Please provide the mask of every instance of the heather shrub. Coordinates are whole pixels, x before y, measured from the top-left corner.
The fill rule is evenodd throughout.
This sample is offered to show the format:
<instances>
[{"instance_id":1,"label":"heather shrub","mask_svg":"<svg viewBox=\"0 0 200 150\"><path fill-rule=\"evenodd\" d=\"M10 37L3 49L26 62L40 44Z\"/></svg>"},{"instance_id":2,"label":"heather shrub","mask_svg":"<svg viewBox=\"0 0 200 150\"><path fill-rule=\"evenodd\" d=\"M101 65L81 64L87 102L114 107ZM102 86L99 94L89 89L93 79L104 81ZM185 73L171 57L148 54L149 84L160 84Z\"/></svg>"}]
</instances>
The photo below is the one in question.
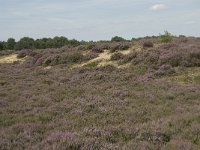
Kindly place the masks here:
<instances>
[{"instance_id":1,"label":"heather shrub","mask_svg":"<svg viewBox=\"0 0 200 150\"><path fill-rule=\"evenodd\" d=\"M107 50L111 49L110 48L110 47L109 43L101 43L101 45L102 49Z\"/></svg>"},{"instance_id":2,"label":"heather shrub","mask_svg":"<svg viewBox=\"0 0 200 150\"><path fill-rule=\"evenodd\" d=\"M1 51L0 49L0 56L3 56L8 55L13 53L13 51L11 50L5 50Z\"/></svg>"},{"instance_id":3,"label":"heather shrub","mask_svg":"<svg viewBox=\"0 0 200 150\"><path fill-rule=\"evenodd\" d=\"M82 51L87 50L87 46L85 45L81 45L77 47L78 52L79 51Z\"/></svg>"},{"instance_id":4,"label":"heather shrub","mask_svg":"<svg viewBox=\"0 0 200 150\"><path fill-rule=\"evenodd\" d=\"M116 66L115 68L114 66L109 64L110 65L106 65L99 68L100 71L111 72L116 70Z\"/></svg>"},{"instance_id":5,"label":"heather shrub","mask_svg":"<svg viewBox=\"0 0 200 150\"><path fill-rule=\"evenodd\" d=\"M118 50L126 50L130 48L131 46L132 45L128 42L114 42L110 44L110 48L111 52L114 52Z\"/></svg>"},{"instance_id":6,"label":"heather shrub","mask_svg":"<svg viewBox=\"0 0 200 150\"><path fill-rule=\"evenodd\" d=\"M84 56L84 61L92 60L93 59L97 57L98 57L98 53L90 52L85 55Z\"/></svg>"},{"instance_id":7,"label":"heather shrub","mask_svg":"<svg viewBox=\"0 0 200 150\"><path fill-rule=\"evenodd\" d=\"M43 63L43 64L48 65L56 65L60 63L61 63L62 56L58 55L52 55L54 56L50 56L45 59Z\"/></svg>"},{"instance_id":8,"label":"heather shrub","mask_svg":"<svg viewBox=\"0 0 200 150\"><path fill-rule=\"evenodd\" d=\"M145 40L143 43L143 47L145 48L146 47L153 47L154 46L153 42L149 40Z\"/></svg>"},{"instance_id":9,"label":"heather shrub","mask_svg":"<svg viewBox=\"0 0 200 150\"><path fill-rule=\"evenodd\" d=\"M140 137L139 137L141 141L151 141L151 142L156 144L157 143L162 144L166 143L170 141L170 136L166 134L158 132L154 133L151 133L145 132L141 134Z\"/></svg>"},{"instance_id":10,"label":"heather shrub","mask_svg":"<svg viewBox=\"0 0 200 150\"><path fill-rule=\"evenodd\" d=\"M38 66L42 65L44 61L46 58L45 56L41 56L43 55L39 53L35 54L34 56L27 59L26 60L23 64L23 66L28 67Z\"/></svg>"},{"instance_id":11,"label":"heather shrub","mask_svg":"<svg viewBox=\"0 0 200 150\"><path fill-rule=\"evenodd\" d=\"M173 69L171 65L166 65L168 64L164 65L163 65L158 68L158 70L156 70L155 74L156 76L160 76L167 75L175 73L174 67Z\"/></svg>"},{"instance_id":12,"label":"heather shrub","mask_svg":"<svg viewBox=\"0 0 200 150\"><path fill-rule=\"evenodd\" d=\"M122 56L124 57L120 60L120 64L122 64L130 62L134 59L136 58L137 54L136 52L132 52L132 53L125 55Z\"/></svg>"},{"instance_id":13,"label":"heather shrub","mask_svg":"<svg viewBox=\"0 0 200 150\"><path fill-rule=\"evenodd\" d=\"M160 65L165 64L169 64L173 67L176 67L180 65L182 60L183 60L184 55L183 57L182 53L180 53L176 51L171 51L171 53L163 53L163 55L161 55L159 59L159 63Z\"/></svg>"},{"instance_id":14,"label":"heather shrub","mask_svg":"<svg viewBox=\"0 0 200 150\"><path fill-rule=\"evenodd\" d=\"M159 48L159 49L163 49L168 50L172 48L178 48L178 43L177 45L174 41L173 43L165 43L160 45Z\"/></svg>"},{"instance_id":15,"label":"heather shrub","mask_svg":"<svg viewBox=\"0 0 200 150\"><path fill-rule=\"evenodd\" d=\"M124 63L130 62L134 65L138 65L143 64L154 70L154 75L167 75L171 74L175 72L174 68L177 67L199 67L200 65L200 50L197 44L194 44L194 39L189 40L189 38L186 44L182 42L177 44L174 41L170 43L161 44L159 47L155 48L148 49L144 49L141 51L136 52L130 56L130 54L124 56L124 57L121 62L121 63L126 62Z\"/></svg>"},{"instance_id":16,"label":"heather shrub","mask_svg":"<svg viewBox=\"0 0 200 150\"><path fill-rule=\"evenodd\" d=\"M95 53L102 53L103 51L103 49L99 47L93 47L91 51Z\"/></svg>"},{"instance_id":17,"label":"heather shrub","mask_svg":"<svg viewBox=\"0 0 200 150\"><path fill-rule=\"evenodd\" d=\"M27 56L27 54L26 50L22 50L18 53L17 58L23 58Z\"/></svg>"},{"instance_id":18,"label":"heather shrub","mask_svg":"<svg viewBox=\"0 0 200 150\"><path fill-rule=\"evenodd\" d=\"M121 50L126 50L130 48L131 46L131 44L129 43L125 43L125 42L121 44L120 47Z\"/></svg>"},{"instance_id":19,"label":"heather shrub","mask_svg":"<svg viewBox=\"0 0 200 150\"><path fill-rule=\"evenodd\" d=\"M87 47L88 50L90 50L94 48L95 46L95 44L89 44Z\"/></svg>"},{"instance_id":20,"label":"heather shrub","mask_svg":"<svg viewBox=\"0 0 200 150\"><path fill-rule=\"evenodd\" d=\"M120 49L120 44L118 43L113 43L110 45L110 49L112 53Z\"/></svg>"},{"instance_id":21,"label":"heather shrub","mask_svg":"<svg viewBox=\"0 0 200 150\"><path fill-rule=\"evenodd\" d=\"M24 49L17 52L17 58L23 58L27 56L34 57L37 55L38 55L38 53L32 50L26 49Z\"/></svg>"},{"instance_id":22,"label":"heather shrub","mask_svg":"<svg viewBox=\"0 0 200 150\"><path fill-rule=\"evenodd\" d=\"M43 64L46 65L52 65L65 64L69 64L78 63L84 60L84 56L81 53L77 52L68 52L70 53L57 54L48 56L44 61Z\"/></svg>"},{"instance_id":23,"label":"heather shrub","mask_svg":"<svg viewBox=\"0 0 200 150\"><path fill-rule=\"evenodd\" d=\"M111 60L116 61L114 60L119 60L124 58L124 55L121 53L115 53L111 56Z\"/></svg>"},{"instance_id":24,"label":"heather shrub","mask_svg":"<svg viewBox=\"0 0 200 150\"><path fill-rule=\"evenodd\" d=\"M144 54L144 55L141 56L145 57L144 60L148 65L153 65L151 66L156 65L157 65L157 64L159 60L159 56L160 58L159 53L159 52L155 50L151 49L153 50L149 50L147 53L147 50Z\"/></svg>"},{"instance_id":25,"label":"heather shrub","mask_svg":"<svg viewBox=\"0 0 200 150\"><path fill-rule=\"evenodd\" d=\"M77 63L82 61L84 57L81 53L77 52L72 52L74 53L68 53L70 54L66 55L66 60L70 63Z\"/></svg>"}]
</instances>

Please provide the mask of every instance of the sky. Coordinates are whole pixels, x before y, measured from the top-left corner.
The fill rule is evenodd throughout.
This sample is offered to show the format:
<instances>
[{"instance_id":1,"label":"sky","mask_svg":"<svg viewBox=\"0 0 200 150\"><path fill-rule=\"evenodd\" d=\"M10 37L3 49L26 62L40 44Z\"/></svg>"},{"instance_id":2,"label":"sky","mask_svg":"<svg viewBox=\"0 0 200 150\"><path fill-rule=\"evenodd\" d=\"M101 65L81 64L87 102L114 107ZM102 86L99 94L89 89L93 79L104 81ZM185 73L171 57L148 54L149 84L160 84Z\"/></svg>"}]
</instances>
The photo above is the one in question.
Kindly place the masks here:
<instances>
[{"instance_id":1,"label":"sky","mask_svg":"<svg viewBox=\"0 0 200 150\"><path fill-rule=\"evenodd\" d=\"M0 0L0 40L6 40L11 37L15 38L17 40L26 36L34 38L34 39L46 37L64 36L70 39L87 40L108 40L115 36L121 36L127 39L130 39L134 37L141 37L162 34L166 30L175 35L200 36L200 0Z\"/></svg>"}]
</instances>

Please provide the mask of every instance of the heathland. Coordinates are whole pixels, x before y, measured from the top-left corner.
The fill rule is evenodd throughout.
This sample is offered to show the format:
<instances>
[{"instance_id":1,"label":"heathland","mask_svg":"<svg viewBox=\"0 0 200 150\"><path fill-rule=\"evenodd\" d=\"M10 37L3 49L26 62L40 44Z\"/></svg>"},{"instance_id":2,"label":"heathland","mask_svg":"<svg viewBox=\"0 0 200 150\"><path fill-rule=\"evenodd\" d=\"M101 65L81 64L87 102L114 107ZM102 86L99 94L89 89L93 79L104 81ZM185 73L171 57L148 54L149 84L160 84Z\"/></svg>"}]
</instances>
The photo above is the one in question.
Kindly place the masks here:
<instances>
[{"instance_id":1,"label":"heathland","mask_svg":"<svg viewBox=\"0 0 200 150\"><path fill-rule=\"evenodd\" d=\"M125 40L117 37L111 41L104 41L83 43L67 45L60 48L32 49L25 49L14 51L0 51L0 149L4 150L15 149L57 149L61 150L68 149L76 150L89 149L126 149L149 150L196 150L200 149L200 38L182 36L176 37L167 34L157 37L151 37L129 40Z\"/></svg>"}]
</instances>

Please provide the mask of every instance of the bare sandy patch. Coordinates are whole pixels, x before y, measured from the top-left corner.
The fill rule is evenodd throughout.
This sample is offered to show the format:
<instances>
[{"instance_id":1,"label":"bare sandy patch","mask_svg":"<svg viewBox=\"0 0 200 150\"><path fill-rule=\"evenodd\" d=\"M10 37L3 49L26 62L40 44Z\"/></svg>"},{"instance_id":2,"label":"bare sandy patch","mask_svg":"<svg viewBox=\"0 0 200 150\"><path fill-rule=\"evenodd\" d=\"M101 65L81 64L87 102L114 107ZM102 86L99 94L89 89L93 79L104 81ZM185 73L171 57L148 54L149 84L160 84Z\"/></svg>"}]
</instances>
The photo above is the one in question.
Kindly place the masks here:
<instances>
[{"instance_id":1,"label":"bare sandy patch","mask_svg":"<svg viewBox=\"0 0 200 150\"><path fill-rule=\"evenodd\" d=\"M0 64L12 63L18 61L23 62L25 59L24 58L22 59L17 58L17 54L13 54L9 55L0 57Z\"/></svg>"},{"instance_id":2,"label":"bare sandy patch","mask_svg":"<svg viewBox=\"0 0 200 150\"><path fill-rule=\"evenodd\" d=\"M82 67L93 62L99 62L100 63L105 62L109 60L110 60L112 53L111 54L109 50L105 50L102 54L101 52L98 57L93 59L81 64L76 64L71 68L75 68Z\"/></svg>"},{"instance_id":3,"label":"bare sandy patch","mask_svg":"<svg viewBox=\"0 0 200 150\"><path fill-rule=\"evenodd\" d=\"M130 66L130 64L119 65L117 62L118 61L112 61L110 60L112 55L115 53L111 53L110 50L105 50L104 52L99 54L99 56L93 59L86 62L80 64L76 64L71 67L73 68L77 68L82 67L89 64L94 62L98 62L98 65L96 66L102 67L100 66L112 65L118 68L126 68ZM141 51L142 48L139 46L135 46L127 50L116 51L119 53L123 53L121 54L127 55L131 53L132 52L137 51Z\"/></svg>"}]
</instances>

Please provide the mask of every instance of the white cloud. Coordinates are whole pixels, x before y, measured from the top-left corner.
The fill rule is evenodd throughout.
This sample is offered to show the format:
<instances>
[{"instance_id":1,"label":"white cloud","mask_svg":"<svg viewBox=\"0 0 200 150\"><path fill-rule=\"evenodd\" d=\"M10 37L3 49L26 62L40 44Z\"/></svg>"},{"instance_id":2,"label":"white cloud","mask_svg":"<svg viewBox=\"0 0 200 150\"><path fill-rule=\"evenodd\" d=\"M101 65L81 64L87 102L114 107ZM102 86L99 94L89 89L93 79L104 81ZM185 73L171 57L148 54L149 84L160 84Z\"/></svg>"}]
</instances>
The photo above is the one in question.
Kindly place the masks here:
<instances>
[{"instance_id":1,"label":"white cloud","mask_svg":"<svg viewBox=\"0 0 200 150\"><path fill-rule=\"evenodd\" d=\"M161 10L163 10L167 8L166 5L162 4L156 4L152 6L151 9L152 10L156 11Z\"/></svg>"}]
</instances>

